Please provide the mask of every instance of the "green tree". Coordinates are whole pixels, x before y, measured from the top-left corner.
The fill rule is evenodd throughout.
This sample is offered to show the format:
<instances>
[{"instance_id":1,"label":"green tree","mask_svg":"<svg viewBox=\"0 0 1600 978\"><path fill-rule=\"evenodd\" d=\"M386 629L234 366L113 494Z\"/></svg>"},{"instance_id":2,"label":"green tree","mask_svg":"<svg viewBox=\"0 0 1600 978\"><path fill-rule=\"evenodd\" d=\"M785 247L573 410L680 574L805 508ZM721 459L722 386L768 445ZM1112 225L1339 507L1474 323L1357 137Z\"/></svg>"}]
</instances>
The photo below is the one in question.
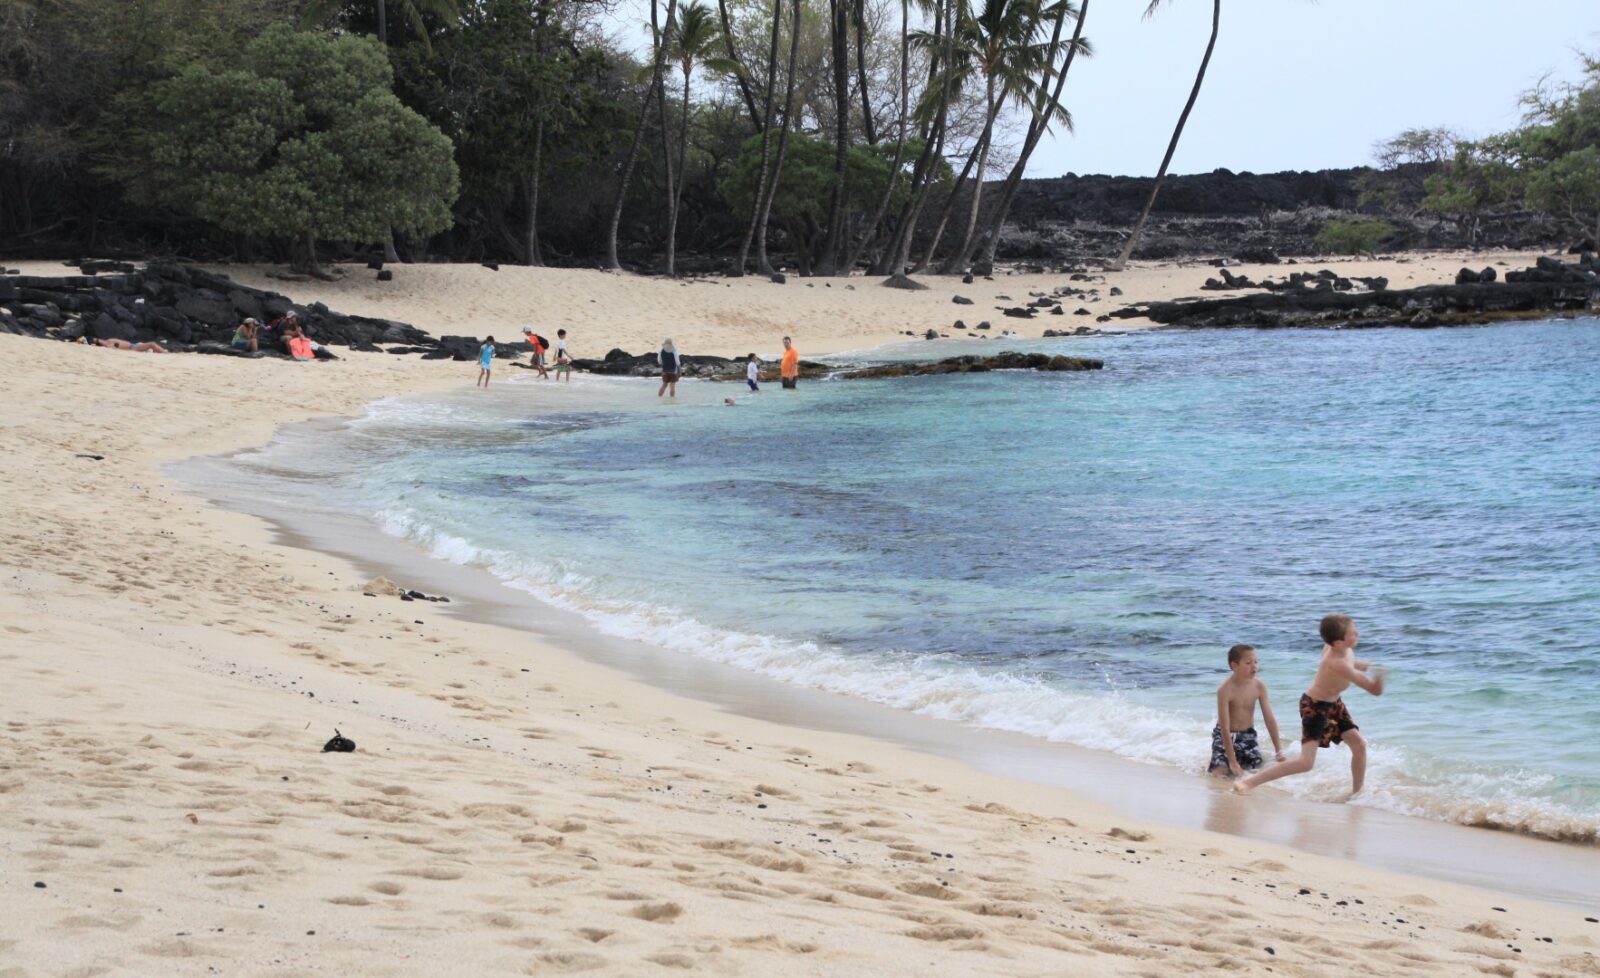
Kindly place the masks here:
<instances>
[{"instance_id":1,"label":"green tree","mask_svg":"<svg viewBox=\"0 0 1600 978\"><path fill-rule=\"evenodd\" d=\"M137 201L189 214L228 231L296 239L303 248L295 266L318 274L315 245L318 238L378 243L392 229L419 236L448 228L460 181L449 138L392 95L392 70L376 42L352 36L332 37L303 33L279 23L251 42L231 69L219 72L193 66L124 101L122 116L133 121L121 141L124 150L105 167Z\"/></svg>"},{"instance_id":2,"label":"green tree","mask_svg":"<svg viewBox=\"0 0 1600 978\"><path fill-rule=\"evenodd\" d=\"M1584 56L1582 78L1577 82L1553 88L1541 85L1523 94L1524 119L1521 127L1480 140L1460 143L1449 168L1427 179L1424 209L1452 217L1474 232L1482 213L1496 208L1522 206L1561 217L1583 233L1600 237L1600 59Z\"/></svg>"},{"instance_id":3,"label":"green tree","mask_svg":"<svg viewBox=\"0 0 1600 978\"><path fill-rule=\"evenodd\" d=\"M619 108L601 88L611 63L602 50L581 45L574 26L560 20L560 10L543 0L480 0L467 8L458 27L439 39L434 57L413 46L395 54L405 97L453 139L462 176L464 210L479 217L469 234L493 239L496 249L505 245L527 265L544 265L540 231L541 207L547 180L563 184L581 182L606 156L617 129ZM508 209L516 209L517 230L505 219Z\"/></svg>"},{"instance_id":4,"label":"green tree","mask_svg":"<svg viewBox=\"0 0 1600 978\"><path fill-rule=\"evenodd\" d=\"M834 147L828 141L801 133L790 134L784 179L771 190L766 203L787 229L803 274L809 274L823 256L826 214L824 208L835 182ZM847 155L846 196L842 205L847 215L871 211L887 190L892 207L904 204L912 192L905 181L894 179L895 167L904 167L904 160L896 162L896 147L887 143L851 146ZM732 170L719 189L736 213L747 214L758 205L761 148L759 135L748 138ZM949 184L949 167L945 165L935 183ZM920 154L922 145L911 141L907 149Z\"/></svg>"},{"instance_id":5,"label":"green tree","mask_svg":"<svg viewBox=\"0 0 1600 978\"><path fill-rule=\"evenodd\" d=\"M337 14L345 14L347 21L352 14L365 12L362 8L371 7L375 23L375 35L386 48L389 44L388 9L391 2L398 6L402 18L425 49L432 53L432 42L428 28L427 17L431 16L446 25L453 24L462 14L457 0L372 0L371 4L344 0L309 0L302 12L301 23L308 26L322 24Z\"/></svg>"},{"instance_id":6,"label":"green tree","mask_svg":"<svg viewBox=\"0 0 1600 978\"><path fill-rule=\"evenodd\" d=\"M1331 219L1320 231L1314 242L1319 250L1339 254L1369 254L1376 250L1379 244L1396 230L1394 226L1381 219L1361 217Z\"/></svg>"},{"instance_id":7,"label":"green tree","mask_svg":"<svg viewBox=\"0 0 1600 978\"><path fill-rule=\"evenodd\" d=\"M1414 214L1426 196L1426 179L1449 165L1463 137L1449 128L1409 128L1395 136L1377 143L1373 149L1374 169L1357 177L1356 186L1360 194L1358 202L1361 207L1377 206L1389 211L1408 210Z\"/></svg>"}]
</instances>

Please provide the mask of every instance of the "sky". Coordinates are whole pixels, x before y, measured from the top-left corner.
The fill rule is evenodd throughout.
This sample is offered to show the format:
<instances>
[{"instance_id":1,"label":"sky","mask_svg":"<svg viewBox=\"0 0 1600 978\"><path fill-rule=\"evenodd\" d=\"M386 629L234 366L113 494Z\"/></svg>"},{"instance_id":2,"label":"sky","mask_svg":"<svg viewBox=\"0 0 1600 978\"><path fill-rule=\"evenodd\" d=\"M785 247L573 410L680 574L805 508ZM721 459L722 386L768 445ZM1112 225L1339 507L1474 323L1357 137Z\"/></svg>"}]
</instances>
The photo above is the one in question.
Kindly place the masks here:
<instances>
[{"instance_id":1,"label":"sky","mask_svg":"<svg viewBox=\"0 0 1600 978\"><path fill-rule=\"evenodd\" d=\"M1366 164L1373 144L1410 127L1449 126L1471 137L1514 127L1521 118L1516 97L1545 75L1573 81L1580 74L1576 50L1600 53L1600 0L1522 0L1516 3L1456 0L1224 0L1217 48L1169 172L1312 170ZM1188 94L1209 33L1212 4L1203 0L1170 0L1150 19L1143 18L1146 0L1091 0L1084 32L1096 46L1096 57L1075 62L1064 97L1077 131L1049 136L1029 161L1028 177L1080 174L1154 175Z\"/></svg>"}]
</instances>

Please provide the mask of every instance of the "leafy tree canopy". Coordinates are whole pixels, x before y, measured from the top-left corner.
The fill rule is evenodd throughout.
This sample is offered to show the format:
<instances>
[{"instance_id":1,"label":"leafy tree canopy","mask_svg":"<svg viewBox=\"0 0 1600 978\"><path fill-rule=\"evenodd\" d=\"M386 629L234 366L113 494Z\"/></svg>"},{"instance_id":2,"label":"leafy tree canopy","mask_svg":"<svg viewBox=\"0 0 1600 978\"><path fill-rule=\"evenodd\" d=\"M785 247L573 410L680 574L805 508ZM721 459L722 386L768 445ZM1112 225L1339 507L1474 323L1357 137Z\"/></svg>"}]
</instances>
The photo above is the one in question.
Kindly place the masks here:
<instances>
[{"instance_id":1,"label":"leafy tree canopy","mask_svg":"<svg viewBox=\"0 0 1600 978\"><path fill-rule=\"evenodd\" d=\"M194 66L125 100L123 117L133 121L107 171L126 184L135 200L190 214L226 230L263 235L376 242L390 231L424 236L447 228L460 183L449 138L393 96L391 68L379 46L369 39L302 33L279 23L251 42L231 69L219 73Z\"/></svg>"},{"instance_id":2,"label":"leafy tree canopy","mask_svg":"<svg viewBox=\"0 0 1600 978\"><path fill-rule=\"evenodd\" d=\"M772 207L775 214L783 216L815 215L826 206L835 177L835 148L829 141L798 133L790 135L781 178ZM874 208L888 185L895 145L885 142L876 146L860 145L850 147L847 160L847 211L869 211ZM729 176L722 181L720 191L737 213L748 216L752 211L760 161L760 137L755 135L745 142ZM903 170L890 203L892 209L902 206L909 194L907 174L923 147L920 141L908 140L902 165ZM936 186L946 187L954 180L947 163L941 160Z\"/></svg>"},{"instance_id":3,"label":"leafy tree canopy","mask_svg":"<svg viewBox=\"0 0 1600 978\"><path fill-rule=\"evenodd\" d=\"M1518 204L1567 219L1580 228L1600 235L1600 59L1585 56L1582 81L1555 89L1535 88L1522 97L1525 114L1522 127L1481 140L1458 142L1454 159L1447 170L1428 179L1424 206L1431 211L1465 220L1488 208Z\"/></svg>"}]
</instances>

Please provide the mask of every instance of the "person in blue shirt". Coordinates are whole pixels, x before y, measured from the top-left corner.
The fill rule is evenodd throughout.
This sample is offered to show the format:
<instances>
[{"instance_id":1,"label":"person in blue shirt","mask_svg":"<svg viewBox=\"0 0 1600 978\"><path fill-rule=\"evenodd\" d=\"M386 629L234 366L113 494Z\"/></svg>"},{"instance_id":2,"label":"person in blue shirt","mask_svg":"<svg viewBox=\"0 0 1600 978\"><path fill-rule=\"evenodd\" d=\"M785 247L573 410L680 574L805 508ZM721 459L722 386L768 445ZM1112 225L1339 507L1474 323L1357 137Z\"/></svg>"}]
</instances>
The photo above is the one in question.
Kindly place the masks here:
<instances>
[{"instance_id":1,"label":"person in blue shirt","mask_svg":"<svg viewBox=\"0 0 1600 978\"><path fill-rule=\"evenodd\" d=\"M486 388L489 384L492 367L492 363L495 353L494 337L489 336L481 347L479 360L480 372L477 384Z\"/></svg>"}]
</instances>

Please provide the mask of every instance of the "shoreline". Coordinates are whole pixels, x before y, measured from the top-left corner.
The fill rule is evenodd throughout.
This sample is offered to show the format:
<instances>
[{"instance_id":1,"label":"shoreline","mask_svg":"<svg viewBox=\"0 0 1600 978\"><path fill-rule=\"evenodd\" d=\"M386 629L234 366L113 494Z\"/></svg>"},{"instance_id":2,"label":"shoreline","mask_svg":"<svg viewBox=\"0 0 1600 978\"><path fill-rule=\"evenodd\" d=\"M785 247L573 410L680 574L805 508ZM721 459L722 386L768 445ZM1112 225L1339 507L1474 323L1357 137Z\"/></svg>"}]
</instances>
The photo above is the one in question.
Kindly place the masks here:
<instances>
[{"instance_id":1,"label":"shoreline","mask_svg":"<svg viewBox=\"0 0 1600 978\"><path fill-rule=\"evenodd\" d=\"M1067 791L976 771L963 763L861 737L742 717L578 661L519 631L439 614L440 606L364 597L350 562L277 544L262 520L215 508L174 487L161 465L265 443L283 423L347 415L384 396L466 386L463 367L358 353L331 365L144 356L1 336L11 373L0 420L11 446L0 471L13 516L0 540L8 705L5 764L0 769L0 881L16 898L0 939L18 976L100 969L281 974L287 968L388 974L703 971L718 973L902 975L941 965L980 975L1174 973L1221 967L1313 973L1348 967L1350 949L1361 948L1366 972L1382 976L1525 967L1553 975L1595 972L1600 908L1578 911L1202 831L1140 823ZM353 755L317 752L336 725L359 744Z\"/></svg>"},{"instance_id":2,"label":"shoreline","mask_svg":"<svg viewBox=\"0 0 1600 978\"><path fill-rule=\"evenodd\" d=\"M275 542L350 562L368 577L384 576L410 588L453 596L443 613L464 620L519 630L575 659L625 674L630 680L752 719L856 736L957 762L982 773L1066 791L1129 818L1187 830L1202 830L1448 882L1501 891L1579 909L1600 904L1600 848L1487 826L1472 826L1370 808L1308 801L1276 792L1247 799L1235 798L1223 782L1077 745L909 713L840 693L798 685L703 657L687 663L670 652L639 640L607 636L580 616L506 583L481 565L456 563L424 552L414 542L389 535L366 516L325 511L305 529L290 527L266 511L270 478L246 473L232 460L248 448L223 455L185 459L164 468L186 491L271 525ZM355 418L318 418L296 423L307 431L342 429Z\"/></svg>"}]
</instances>

